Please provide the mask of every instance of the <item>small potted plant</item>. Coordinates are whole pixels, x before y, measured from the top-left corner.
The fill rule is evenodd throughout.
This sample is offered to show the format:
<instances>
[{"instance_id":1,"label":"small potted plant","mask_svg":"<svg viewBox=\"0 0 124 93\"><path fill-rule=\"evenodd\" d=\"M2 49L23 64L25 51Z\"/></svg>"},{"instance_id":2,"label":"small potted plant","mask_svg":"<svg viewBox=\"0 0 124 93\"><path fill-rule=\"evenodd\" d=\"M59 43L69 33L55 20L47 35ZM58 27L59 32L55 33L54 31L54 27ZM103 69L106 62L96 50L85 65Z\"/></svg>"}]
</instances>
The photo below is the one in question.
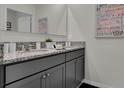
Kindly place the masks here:
<instances>
[{"instance_id":1,"label":"small potted plant","mask_svg":"<svg viewBox=\"0 0 124 93\"><path fill-rule=\"evenodd\" d=\"M52 39L48 38L45 40L46 44L46 48L53 48L53 46Z\"/></svg>"}]
</instances>

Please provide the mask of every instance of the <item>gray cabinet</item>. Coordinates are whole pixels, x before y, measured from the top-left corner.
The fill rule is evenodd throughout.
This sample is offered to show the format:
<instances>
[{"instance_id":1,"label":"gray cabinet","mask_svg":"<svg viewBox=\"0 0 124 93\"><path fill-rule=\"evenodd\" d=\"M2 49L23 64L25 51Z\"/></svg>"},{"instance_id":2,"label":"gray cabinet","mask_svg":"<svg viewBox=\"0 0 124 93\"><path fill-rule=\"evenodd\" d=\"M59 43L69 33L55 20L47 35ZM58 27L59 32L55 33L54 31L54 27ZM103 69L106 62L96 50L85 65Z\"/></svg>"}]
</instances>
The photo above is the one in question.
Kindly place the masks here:
<instances>
[{"instance_id":1,"label":"gray cabinet","mask_svg":"<svg viewBox=\"0 0 124 93\"><path fill-rule=\"evenodd\" d=\"M66 87L68 88L72 88L76 87L76 77L75 66L76 60L73 60L66 63Z\"/></svg>"},{"instance_id":2,"label":"gray cabinet","mask_svg":"<svg viewBox=\"0 0 124 93\"><path fill-rule=\"evenodd\" d=\"M80 57L67 62L66 65L66 87L69 88L73 88L78 86L84 78L84 56L82 56Z\"/></svg>"},{"instance_id":3,"label":"gray cabinet","mask_svg":"<svg viewBox=\"0 0 124 93\"><path fill-rule=\"evenodd\" d=\"M23 79L21 80L6 86L6 88L64 88L65 86L65 65L59 65L61 66L57 66L46 71L40 73L33 76L27 77L29 78Z\"/></svg>"},{"instance_id":4,"label":"gray cabinet","mask_svg":"<svg viewBox=\"0 0 124 93\"><path fill-rule=\"evenodd\" d=\"M76 67L76 86L78 86L84 78L84 56L77 58L76 65L75 63Z\"/></svg>"},{"instance_id":5,"label":"gray cabinet","mask_svg":"<svg viewBox=\"0 0 124 93\"><path fill-rule=\"evenodd\" d=\"M57 55L47 57L39 59L34 59L27 62L25 62L18 64L7 65L4 67L0 67L0 87L13 88L66 88L64 87L70 88L74 88L78 86L84 78L84 49L80 50L78 50L65 53Z\"/></svg>"},{"instance_id":6,"label":"gray cabinet","mask_svg":"<svg viewBox=\"0 0 124 93\"><path fill-rule=\"evenodd\" d=\"M81 56L84 56L85 53L83 52L86 50L82 49L78 49L80 50L77 50L66 53L66 61L68 61L72 60Z\"/></svg>"},{"instance_id":7,"label":"gray cabinet","mask_svg":"<svg viewBox=\"0 0 124 93\"><path fill-rule=\"evenodd\" d=\"M54 68L48 70L42 73L41 83L41 87L44 88L64 88L65 86L65 64L58 66Z\"/></svg>"},{"instance_id":8,"label":"gray cabinet","mask_svg":"<svg viewBox=\"0 0 124 93\"><path fill-rule=\"evenodd\" d=\"M58 54L60 55L56 55L44 58L36 59L25 62L18 64L7 66L6 67L6 81L5 83L7 84L17 80L28 76L34 74L38 72L40 72L44 70L55 66L61 64L65 62L65 55L63 54Z\"/></svg>"},{"instance_id":9,"label":"gray cabinet","mask_svg":"<svg viewBox=\"0 0 124 93\"><path fill-rule=\"evenodd\" d=\"M23 79L21 80L6 86L6 88L40 88L41 86L41 73L33 76L27 77L29 78Z\"/></svg>"}]
</instances>

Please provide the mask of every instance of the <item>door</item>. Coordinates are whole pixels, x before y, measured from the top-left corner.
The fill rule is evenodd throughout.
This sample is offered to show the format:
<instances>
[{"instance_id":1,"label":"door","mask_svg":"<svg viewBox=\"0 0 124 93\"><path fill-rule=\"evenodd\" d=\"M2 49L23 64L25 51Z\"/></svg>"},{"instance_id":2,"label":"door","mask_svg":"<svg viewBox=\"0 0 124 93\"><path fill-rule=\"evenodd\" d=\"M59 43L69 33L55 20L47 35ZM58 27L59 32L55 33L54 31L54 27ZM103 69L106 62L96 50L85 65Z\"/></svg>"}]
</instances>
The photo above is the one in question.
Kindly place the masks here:
<instances>
[{"instance_id":1,"label":"door","mask_svg":"<svg viewBox=\"0 0 124 93\"><path fill-rule=\"evenodd\" d=\"M16 82L6 86L6 88L40 88L41 86L41 74L37 74L35 75L22 80Z\"/></svg>"},{"instance_id":2,"label":"door","mask_svg":"<svg viewBox=\"0 0 124 93\"><path fill-rule=\"evenodd\" d=\"M65 86L65 64L58 66L48 70L42 73L41 86L43 88L64 88Z\"/></svg>"},{"instance_id":3,"label":"door","mask_svg":"<svg viewBox=\"0 0 124 93\"><path fill-rule=\"evenodd\" d=\"M77 58L76 65L76 86L78 86L84 78L84 57L83 56L79 58Z\"/></svg>"},{"instance_id":4,"label":"door","mask_svg":"<svg viewBox=\"0 0 124 93\"><path fill-rule=\"evenodd\" d=\"M75 59L66 63L66 87L68 88L72 88L76 87L76 73L75 66L76 60Z\"/></svg>"}]
</instances>

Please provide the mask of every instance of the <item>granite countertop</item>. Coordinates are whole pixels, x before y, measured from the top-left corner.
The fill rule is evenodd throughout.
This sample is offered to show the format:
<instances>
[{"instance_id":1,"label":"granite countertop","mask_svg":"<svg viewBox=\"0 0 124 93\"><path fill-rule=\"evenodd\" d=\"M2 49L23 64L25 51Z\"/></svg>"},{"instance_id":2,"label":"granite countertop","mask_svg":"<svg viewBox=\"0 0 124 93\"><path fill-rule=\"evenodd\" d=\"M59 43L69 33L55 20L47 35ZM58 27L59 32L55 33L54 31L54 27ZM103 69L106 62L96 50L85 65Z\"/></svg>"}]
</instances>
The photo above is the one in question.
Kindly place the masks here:
<instances>
[{"instance_id":1,"label":"granite countertop","mask_svg":"<svg viewBox=\"0 0 124 93\"><path fill-rule=\"evenodd\" d=\"M31 60L32 59L45 57L50 56L57 54L64 53L76 50L84 48L84 46L74 46L76 47L72 47L64 49L59 50L53 49L44 49L36 50L29 52L18 52L11 54L13 53L9 54L4 54L4 58L0 58L0 66L8 65L17 63L22 62L27 60Z\"/></svg>"}]
</instances>

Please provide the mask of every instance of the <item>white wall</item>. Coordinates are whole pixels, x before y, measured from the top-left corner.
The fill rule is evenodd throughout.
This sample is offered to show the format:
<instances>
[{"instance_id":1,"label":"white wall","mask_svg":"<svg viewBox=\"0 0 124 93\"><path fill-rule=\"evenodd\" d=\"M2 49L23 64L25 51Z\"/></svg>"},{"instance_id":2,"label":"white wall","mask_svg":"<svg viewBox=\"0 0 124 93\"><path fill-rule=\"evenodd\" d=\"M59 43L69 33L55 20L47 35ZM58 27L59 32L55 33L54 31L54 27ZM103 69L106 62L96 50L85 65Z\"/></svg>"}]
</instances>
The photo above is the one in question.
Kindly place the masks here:
<instances>
[{"instance_id":1,"label":"white wall","mask_svg":"<svg viewBox=\"0 0 124 93\"><path fill-rule=\"evenodd\" d=\"M2 32L0 31L0 42L8 42L12 41L10 42L14 41L12 42L23 41L44 41L46 37L47 38L49 37L56 41L61 41L62 39L62 41L66 40L66 36L49 35L38 34L30 33L24 33L12 32L8 32L2 31ZM5 30L6 24L6 15L7 17L6 12L6 8L8 8L22 12L27 13L32 15L33 17L32 22L33 20L32 25L32 30L34 31L38 30L36 28L35 21L36 23L35 18L36 20L35 16L36 18L35 11L35 5L29 5L23 4L25 5L21 4L23 5L13 4L9 4L5 5L0 5L0 30L4 30Z\"/></svg>"},{"instance_id":2,"label":"white wall","mask_svg":"<svg viewBox=\"0 0 124 93\"><path fill-rule=\"evenodd\" d=\"M80 16L81 15L76 16L76 17L74 16L78 13L77 12L81 11L80 10L80 8L76 8L76 5L68 5L68 32L67 30L68 34L68 40L71 41L82 41L83 40L84 41L85 40L83 35L83 31L81 27L80 26L78 21L80 20L84 21L82 19L81 17L79 20L75 19L79 17L78 16ZM79 9L79 10L75 10L75 9Z\"/></svg>"},{"instance_id":3,"label":"white wall","mask_svg":"<svg viewBox=\"0 0 124 93\"><path fill-rule=\"evenodd\" d=\"M74 27L72 23L71 30L69 30L70 37L68 38L71 40L79 40L86 41L86 79L96 82L101 83L104 85L106 85L112 87L124 87L124 38L117 39L115 38L97 38L95 37L96 23L96 18L95 5L70 5L70 7L73 17L73 21L75 21L75 25ZM80 27L76 31L75 26L78 27L76 26Z\"/></svg>"}]
</instances>

